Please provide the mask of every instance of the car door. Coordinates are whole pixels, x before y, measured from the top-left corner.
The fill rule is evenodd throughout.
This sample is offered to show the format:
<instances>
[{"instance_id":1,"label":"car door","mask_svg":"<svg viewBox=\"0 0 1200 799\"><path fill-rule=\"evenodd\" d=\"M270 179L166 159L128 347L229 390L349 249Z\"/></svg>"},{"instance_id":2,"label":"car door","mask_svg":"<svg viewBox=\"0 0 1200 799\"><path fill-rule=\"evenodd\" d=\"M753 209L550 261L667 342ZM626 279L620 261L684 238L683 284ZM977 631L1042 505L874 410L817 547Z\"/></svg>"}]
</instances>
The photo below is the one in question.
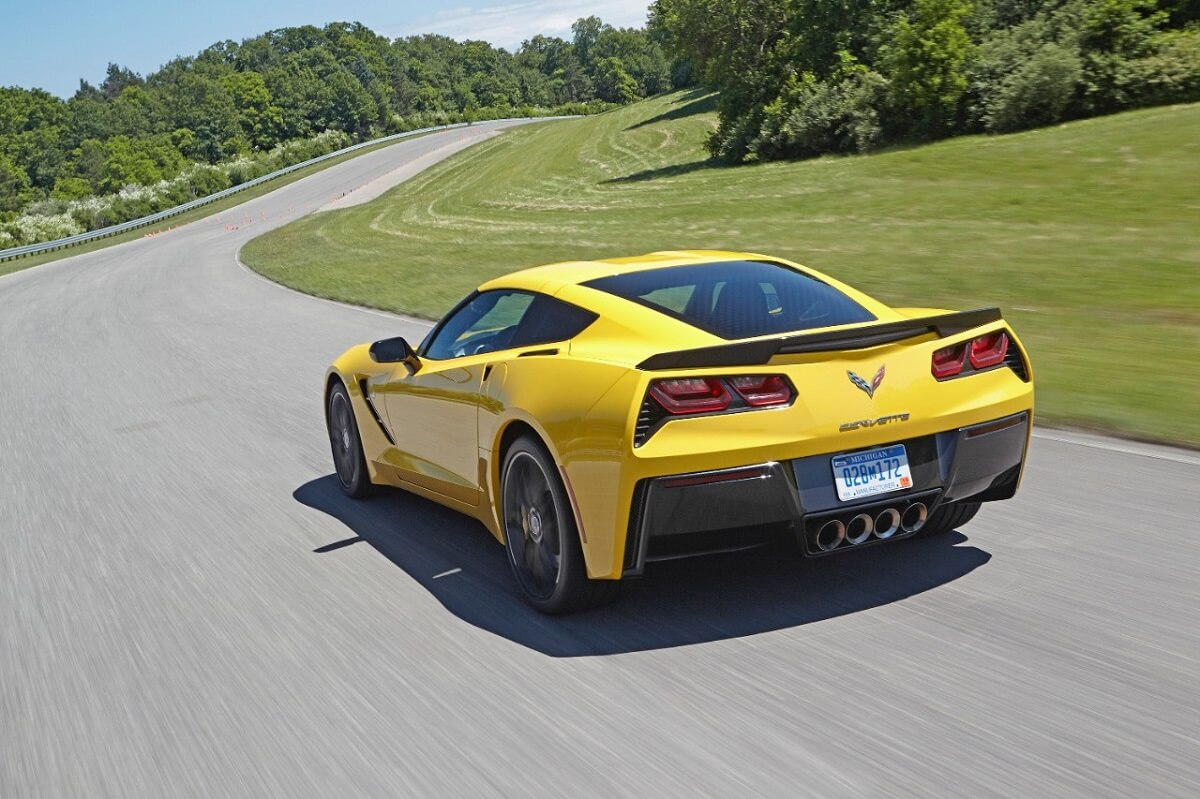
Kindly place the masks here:
<instances>
[{"instance_id":1,"label":"car door","mask_svg":"<svg viewBox=\"0 0 1200 799\"><path fill-rule=\"evenodd\" d=\"M398 365L386 384L378 386L376 396L381 396L400 456L397 465L404 479L462 502L479 504L480 488L478 437L478 414L481 389L491 364L509 347L518 326L535 297L527 292L502 290L473 294L441 322L420 350L420 368L413 373L405 364Z\"/></svg>"}]
</instances>

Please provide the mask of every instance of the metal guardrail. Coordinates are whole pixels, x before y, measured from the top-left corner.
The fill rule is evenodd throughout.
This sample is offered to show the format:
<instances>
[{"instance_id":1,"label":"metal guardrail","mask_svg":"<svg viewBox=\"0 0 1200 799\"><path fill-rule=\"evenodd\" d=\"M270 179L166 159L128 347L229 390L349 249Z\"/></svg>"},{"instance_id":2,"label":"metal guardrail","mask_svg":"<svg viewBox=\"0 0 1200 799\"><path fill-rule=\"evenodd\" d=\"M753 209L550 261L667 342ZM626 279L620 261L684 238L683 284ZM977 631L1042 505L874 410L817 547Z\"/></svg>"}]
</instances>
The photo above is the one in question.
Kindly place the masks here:
<instances>
[{"instance_id":1,"label":"metal guardrail","mask_svg":"<svg viewBox=\"0 0 1200 799\"><path fill-rule=\"evenodd\" d=\"M274 179L315 164L368 147L426 133L468 126L469 123L455 123L399 133L357 144L283 168L230 188L148 216L96 230L52 241L0 250L0 262L26 256L49 252L108 237L153 224L203 206ZM568 118L559 116L555 117L532 117L527 119L548 120ZM486 120L479 123L515 121L523 117L499 120Z\"/></svg>"}]
</instances>

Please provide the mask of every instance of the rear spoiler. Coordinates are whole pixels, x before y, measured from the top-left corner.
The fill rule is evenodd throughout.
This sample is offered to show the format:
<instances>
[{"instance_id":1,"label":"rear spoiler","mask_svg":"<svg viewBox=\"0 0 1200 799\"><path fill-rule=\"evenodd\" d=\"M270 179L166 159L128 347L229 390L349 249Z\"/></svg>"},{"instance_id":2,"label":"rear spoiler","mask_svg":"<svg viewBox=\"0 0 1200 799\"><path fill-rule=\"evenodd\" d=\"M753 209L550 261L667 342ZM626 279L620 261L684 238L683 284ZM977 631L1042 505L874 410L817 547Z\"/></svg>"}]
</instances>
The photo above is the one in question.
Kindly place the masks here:
<instances>
[{"instance_id":1,"label":"rear spoiler","mask_svg":"<svg viewBox=\"0 0 1200 799\"><path fill-rule=\"evenodd\" d=\"M766 364L775 355L864 349L934 332L940 337L950 336L1002 319L1000 308L986 308L974 310L818 333L799 333L776 338L741 342L656 354L639 363L637 369L650 371L671 369L747 366Z\"/></svg>"}]
</instances>

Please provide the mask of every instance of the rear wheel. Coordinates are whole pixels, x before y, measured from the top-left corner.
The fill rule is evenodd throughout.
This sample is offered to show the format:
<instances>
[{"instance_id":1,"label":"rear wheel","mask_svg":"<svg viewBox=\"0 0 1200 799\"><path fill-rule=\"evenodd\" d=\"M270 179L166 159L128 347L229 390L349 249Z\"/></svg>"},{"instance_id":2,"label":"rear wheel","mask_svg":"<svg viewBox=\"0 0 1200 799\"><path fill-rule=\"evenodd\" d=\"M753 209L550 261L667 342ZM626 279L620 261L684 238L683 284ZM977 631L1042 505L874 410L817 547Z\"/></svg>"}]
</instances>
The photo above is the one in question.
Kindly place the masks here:
<instances>
[{"instance_id":1,"label":"rear wheel","mask_svg":"<svg viewBox=\"0 0 1200 799\"><path fill-rule=\"evenodd\" d=\"M981 502L956 502L939 507L920 531L920 535L929 536L941 534L958 528L970 521L977 514L981 507Z\"/></svg>"},{"instance_id":2,"label":"rear wheel","mask_svg":"<svg viewBox=\"0 0 1200 799\"><path fill-rule=\"evenodd\" d=\"M371 493L373 486L370 481L357 426L347 389L338 381L329 392L327 399L327 423L336 475L343 491L351 498L364 498Z\"/></svg>"},{"instance_id":3,"label":"rear wheel","mask_svg":"<svg viewBox=\"0 0 1200 799\"><path fill-rule=\"evenodd\" d=\"M537 439L527 435L517 439L506 453L501 478L501 511L509 560L519 587L529 603L543 613L558 614L596 607L614 599L619 586L615 581L589 580L587 574L573 513L554 462Z\"/></svg>"}]
</instances>

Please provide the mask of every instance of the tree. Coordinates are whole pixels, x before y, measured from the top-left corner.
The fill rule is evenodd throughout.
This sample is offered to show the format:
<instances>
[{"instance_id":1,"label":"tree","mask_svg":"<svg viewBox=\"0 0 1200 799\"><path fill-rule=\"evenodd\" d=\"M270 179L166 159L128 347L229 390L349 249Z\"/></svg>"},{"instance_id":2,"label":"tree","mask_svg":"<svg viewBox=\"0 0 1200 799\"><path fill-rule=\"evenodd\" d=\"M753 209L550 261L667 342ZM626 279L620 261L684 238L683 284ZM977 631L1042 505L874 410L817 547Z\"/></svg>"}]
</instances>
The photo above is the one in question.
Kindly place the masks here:
<instances>
[{"instance_id":1,"label":"tree","mask_svg":"<svg viewBox=\"0 0 1200 799\"><path fill-rule=\"evenodd\" d=\"M98 89L105 99L112 100L116 98L129 87L140 87L145 83L141 76L129 69L110 62L107 68L106 77Z\"/></svg>"},{"instance_id":2,"label":"tree","mask_svg":"<svg viewBox=\"0 0 1200 799\"><path fill-rule=\"evenodd\" d=\"M638 97L638 83L625 69L620 59L612 57L606 57L599 60L596 64L596 88L599 98L608 102L621 103L630 102Z\"/></svg>"},{"instance_id":3,"label":"tree","mask_svg":"<svg viewBox=\"0 0 1200 799\"><path fill-rule=\"evenodd\" d=\"M893 44L886 49L884 58L891 82L893 98L900 109L907 113L914 131L924 135L940 135L953 128L956 121L958 103L968 85L966 67L974 47L962 23L970 8L963 0L915 0L910 11L899 17L892 34Z\"/></svg>"},{"instance_id":4,"label":"tree","mask_svg":"<svg viewBox=\"0 0 1200 799\"><path fill-rule=\"evenodd\" d=\"M576 57L581 65L588 67L592 64L591 57L591 49L599 37L603 26L601 19L595 15L584 18L580 18L572 25L573 43Z\"/></svg>"},{"instance_id":5,"label":"tree","mask_svg":"<svg viewBox=\"0 0 1200 799\"><path fill-rule=\"evenodd\" d=\"M11 159L0 153L0 211L19 211L33 196L32 189L28 176L22 168L13 163Z\"/></svg>"},{"instance_id":6,"label":"tree","mask_svg":"<svg viewBox=\"0 0 1200 799\"><path fill-rule=\"evenodd\" d=\"M283 126L283 112L274 102L263 76L256 72L239 72L225 76L222 80L231 97L238 114L239 128L254 149L268 149L279 141Z\"/></svg>"}]
</instances>

